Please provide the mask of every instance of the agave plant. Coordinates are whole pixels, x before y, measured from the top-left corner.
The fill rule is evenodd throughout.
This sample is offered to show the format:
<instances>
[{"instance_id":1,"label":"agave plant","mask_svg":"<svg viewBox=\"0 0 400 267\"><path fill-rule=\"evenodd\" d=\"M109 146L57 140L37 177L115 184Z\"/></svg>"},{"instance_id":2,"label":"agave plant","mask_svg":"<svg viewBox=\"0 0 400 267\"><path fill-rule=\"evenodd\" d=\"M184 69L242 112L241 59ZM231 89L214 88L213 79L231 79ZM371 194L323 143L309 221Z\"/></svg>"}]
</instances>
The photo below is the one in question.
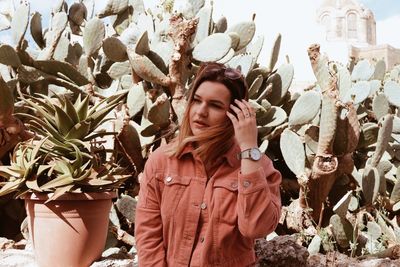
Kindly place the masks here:
<instances>
[{"instance_id":1,"label":"agave plant","mask_svg":"<svg viewBox=\"0 0 400 267\"><path fill-rule=\"evenodd\" d=\"M106 117L110 111L114 109L119 102L126 94L123 93L101 101L95 105L90 105L88 95L83 99L79 96L73 104L66 96L49 97L41 94L37 97L28 97L24 100L35 115L27 113L16 114L30 119L27 127L36 133L33 139L19 143L14 150L10 166L1 166L0 174L8 179L0 190L0 196L8 194L15 191L21 194L34 191L39 192L55 192L51 200L66 192L79 192L104 191L118 188L124 180L130 176L126 169L104 156L107 152L104 147L96 143L95 138L106 135L114 135L114 132L100 131L95 131L101 124L108 120Z\"/></svg>"}]
</instances>

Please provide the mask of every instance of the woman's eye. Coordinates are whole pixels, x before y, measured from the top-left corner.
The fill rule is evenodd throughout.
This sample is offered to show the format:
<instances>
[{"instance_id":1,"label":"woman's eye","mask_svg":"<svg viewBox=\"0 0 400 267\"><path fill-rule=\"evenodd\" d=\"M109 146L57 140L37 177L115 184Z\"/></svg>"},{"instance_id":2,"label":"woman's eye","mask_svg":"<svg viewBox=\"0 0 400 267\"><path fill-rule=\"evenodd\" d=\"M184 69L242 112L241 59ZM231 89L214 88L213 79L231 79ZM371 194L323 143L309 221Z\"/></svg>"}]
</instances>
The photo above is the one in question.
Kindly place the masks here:
<instances>
[{"instance_id":1,"label":"woman's eye","mask_svg":"<svg viewBox=\"0 0 400 267\"><path fill-rule=\"evenodd\" d=\"M212 104L212 108L213 107L217 109L223 109L223 107L219 105L215 104Z\"/></svg>"}]
</instances>

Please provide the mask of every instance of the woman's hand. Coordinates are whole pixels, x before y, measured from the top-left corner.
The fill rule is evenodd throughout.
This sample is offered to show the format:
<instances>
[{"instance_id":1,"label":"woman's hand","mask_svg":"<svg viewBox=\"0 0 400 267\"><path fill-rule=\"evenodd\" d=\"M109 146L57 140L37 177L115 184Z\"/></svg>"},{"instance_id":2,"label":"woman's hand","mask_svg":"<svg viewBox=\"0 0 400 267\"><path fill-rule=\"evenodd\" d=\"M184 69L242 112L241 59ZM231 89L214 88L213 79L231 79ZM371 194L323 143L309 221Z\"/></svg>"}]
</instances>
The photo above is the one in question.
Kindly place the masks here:
<instances>
[{"instance_id":1,"label":"woman's hand","mask_svg":"<svg viewBox=\"0 0 400 267\"><path fill-rule=\"evenodd\" d=\"M236 139L242 151L253 147L257 147L257 129L256 122L255 113L249 103L245 100L240 101L236 99L234 99L236 106L231 103L230 107L233 112L227 111L227 115L232 122L234 128L235 134Z\"/></svg>"}]
</instances>

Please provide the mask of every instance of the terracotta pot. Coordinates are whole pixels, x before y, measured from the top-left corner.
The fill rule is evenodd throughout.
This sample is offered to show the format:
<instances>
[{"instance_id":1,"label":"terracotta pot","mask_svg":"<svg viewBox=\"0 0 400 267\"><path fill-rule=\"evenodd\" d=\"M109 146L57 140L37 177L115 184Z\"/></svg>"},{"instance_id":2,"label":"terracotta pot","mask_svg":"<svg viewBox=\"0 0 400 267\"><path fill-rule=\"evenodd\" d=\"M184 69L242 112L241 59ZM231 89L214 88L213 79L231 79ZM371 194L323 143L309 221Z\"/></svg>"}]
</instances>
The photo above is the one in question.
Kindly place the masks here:
<instances>
[{"instance_id":1,"label":"terracotta pot","mask_svg":"<svg viewBox=\"0 0 400 267\"><path fill-rule=\"evenodd\" d=\"M68 193L63 195L57 199L44 203L52 194L39 194L35 193L25 196L25 207L27 211L30 237L33 241L36 261L40 267L55 266L63 267L88 266L97 259L100 258L104 248L108 230L109 214L112 203L111 199L117 196L114 192L105 192L101 193L86 193L76 194Z\"/></svg>"}]
</instances>

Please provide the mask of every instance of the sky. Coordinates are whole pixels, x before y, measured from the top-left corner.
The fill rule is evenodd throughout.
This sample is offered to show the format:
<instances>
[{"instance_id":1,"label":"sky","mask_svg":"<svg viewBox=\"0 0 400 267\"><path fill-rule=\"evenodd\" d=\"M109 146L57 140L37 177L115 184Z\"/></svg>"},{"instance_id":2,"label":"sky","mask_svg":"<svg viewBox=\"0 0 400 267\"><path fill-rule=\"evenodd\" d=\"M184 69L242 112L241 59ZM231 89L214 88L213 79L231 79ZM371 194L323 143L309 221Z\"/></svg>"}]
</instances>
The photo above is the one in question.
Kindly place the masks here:
<instances>
[{"instance_id":1,"label":"sky","mask_svg":"<svg viewBox=\"0 0 400 267\"><path fill-rule=\"evenodd\" d=\"M373 11L375 16L375 19L380 20L387 18L392 16L399 15L400 11L400 1L398 0L361 0L360 2Z\"/></svg>"},{"instance_id":2,"label":"sky","mask_svg":"<svg viewBox=\"0 0 400 267\"><path fill-rule=\"evenodd\" d=\"M307 55L307 49L310 44L321 43L321 52L327 52L330 58L347 64L347 46L343 44L337 44L327 43L321 27L316 24L316 11L323 0L214 0L213 18L215 22L222 16L226 16L229 25L250 20L255 12L256 36L260 35L264 36L264 45L258 61L262 65L267 65L273 41L278 33L282 34L281 48L278 65L286 62L285 56L288 55L290 61L294 66L295 73L294 81L308 81L315 80ZM360 0L360 2L373 11L375 16L377 33L377 44L387 44L400 49L400 37L399 33L400 19L400 0ZM47 25L51 8L55 0L31 0L31 11L37 10L43 14L43 24ZM146 8L152 8L161 0L144 0ZM96 11L106 6L106 0L96 0ZM184 0L175 0L175 7L183 6ZM3 4L11 0L0 0L0 13ZM0 41L4 42L5 38L2 33ZM208 5L210 0L205 0ZM67 3L75 2L71 0Z\"/></svg>"}]
</instances>

